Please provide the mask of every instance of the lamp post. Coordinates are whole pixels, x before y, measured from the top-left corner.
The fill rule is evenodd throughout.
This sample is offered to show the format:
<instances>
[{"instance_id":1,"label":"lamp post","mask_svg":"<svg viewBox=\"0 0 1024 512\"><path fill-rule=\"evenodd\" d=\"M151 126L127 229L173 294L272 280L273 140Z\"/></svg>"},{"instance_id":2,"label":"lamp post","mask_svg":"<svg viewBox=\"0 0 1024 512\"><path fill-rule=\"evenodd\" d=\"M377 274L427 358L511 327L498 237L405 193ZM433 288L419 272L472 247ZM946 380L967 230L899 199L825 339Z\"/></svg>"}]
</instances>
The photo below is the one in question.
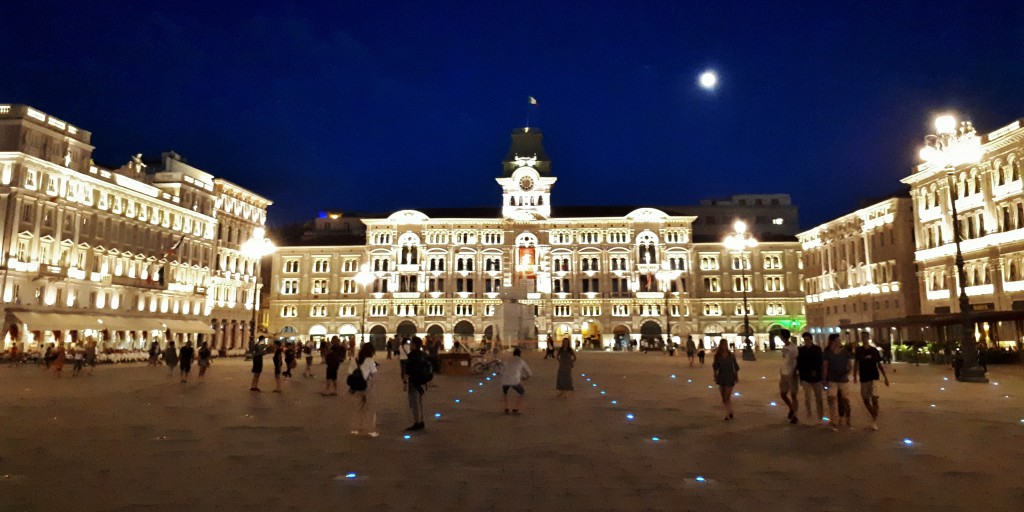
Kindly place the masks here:
<instances>
[{"instance_id":1,"label":"lamp post","mask_svg":"<svg viewBox=\"0 0 1024 512\"><path fill-rule=\"evenodd\" d=\"M920 152L920 158L929 164L941 167L945 170L951 208L955 249L955 264L957 272L959 289L959 311L961 318L960 346L963 359L963 363L958 379L964 382L989 382L979 363L978 350L973 336L974 326L970 315L972 308L966 290L966 281L965 264L961 246L962 239L959 215L957 211L954 176L957 166L979 163L983 155L980 138L976 134L973 125L967 121L958 124L956 118L950 115L942 115L935 118L935 128L937 133L925 137L925 145Z\"/></svg>"},{"instance_id":2,"label":"lamp post","mask_svg":"<svg viewBox=\"0 0 1024 512\"><path fill-rule=\"evenodd\" d=\"M725 247L731 251L739 252L740 258L739 264L741 272L741 281L740 283L742 290L744 321L743 344L743 348L746 349L751 331L749 320L749 312L745 270L746 264L743 258L744 253L757 246L758 242L747 230L747 226L745 222L738 220L733 223L733 232L726 236L724 242Z\"/></svg>"},{"instance_id":3,"label":"lamp post","mask_svg":"<svg viewBox=\"0 0 1024 512\"><path fill-rule=\"evenodd\" d=\"M365 311L367 295L367 288L375 279L375 275L367 269L365 268L355 276L356 282L361 285L362 289L361 325L360 329L363 339L364 344L367 340L367 335L365 327L366 311Z\"/></svg>"},{"instance_id":4,"label":"lamp post","mask_svg":"<svg viewBox=\"0 0 1024 512\"><path fill-rule=\"evenodd\" d=\"M255 264L252 307L253 311L249 343L250 347L255 347L258 307L259 284L261 272L261 261L264 256L271 254L276 250L275 244L265 237L265 228L258 227L253 230L252 236L240 248L242 255L248 258L253 259Z\"/></svg>"},{"instance_id":5,"label":"lamp post","mask_svg":"<svg viewBox=\"0 0 1024 512\"><path fill-rule=\"evenodd\" d=\"M673 346L672 341L670 318L669 301L671 293L671 283L680 276L681 271L676 270L662 269L657 272L657 277L661 282L664 289L666 328L666 344L667 350L671 351Z\"/></svg>"}]
</instances>

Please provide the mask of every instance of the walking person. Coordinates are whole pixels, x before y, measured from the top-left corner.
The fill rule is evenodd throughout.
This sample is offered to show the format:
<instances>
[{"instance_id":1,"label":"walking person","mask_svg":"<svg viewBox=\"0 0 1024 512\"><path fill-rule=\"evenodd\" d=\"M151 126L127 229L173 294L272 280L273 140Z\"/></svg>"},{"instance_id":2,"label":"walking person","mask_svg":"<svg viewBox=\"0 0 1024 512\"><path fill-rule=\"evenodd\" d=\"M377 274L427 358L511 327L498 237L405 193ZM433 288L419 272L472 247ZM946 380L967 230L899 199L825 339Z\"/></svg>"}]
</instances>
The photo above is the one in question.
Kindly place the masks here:
<instances>
[{"instance_id":1,"label":"walking person","mask_svg":"<svg viewBox=\"0 0 1024 512\"><path fill-rule=\"evenodd\" d=\"M841 401L848 400L849 392L848 386L852 355L841 346L839 334L833 333L828 336L828 343L823 355L823 374L825 378L826 393L829 410L829 427L834 431L843 424L850 427L850 419L846 412L847 407Z\"/></svg>"},{"instance_id":2,"label":"walking person","mask_svg":"<svg viewBox=\"0 0 1024 512\"><path fill-rule=\"evenodd\" d=\"M92 336L86 338L85 359L85 363L89 368L88 376L93 376L95 368L97 364L96 341Z\"/></svg>"},{"instance_id":3,"label":"walking person","mask_svg":"<svg viewBox=\"0 0 1024 512\"><path fill-rule=\"evenodd\" d=\"M504 409L505 414L519 415L525 392L523 382L532 376L532 372L528 364L521 357L521 350L517 347L513 352L513 356L509 361L504 364L501 379ZM518 395L515 399L514 405L509 409L508 392L510 389L515 390Z\"/></svg>"},{"instance_id":4,"label":"walking person","mask_svg":"<svg viewBox=\"0 0 1024 512\"><path fill-rule=\"evenodd\" d=\"M181 348L179 356L180 362L179 360L181 375L180 383L187 383L188 377L190 373L193 361L195 357L195 351L192 345L191 341L186 341Z\"/></svg>"},{"instance_id":5,"label":"walking person","mask_svg":"<svg viewBox=\"0 0 1024 512\"><path fill-rule=\"evenodd\" d=\"M406 431L417 431L425 428L423 404L423 396L428 383L432 380L433 368L430 358L422 349L422 340L418 337L412 337L411 348L407 355L405 372L402 376L403 384L403 390L407 392L408 402L411 412L413 423Z\"/></svg>"},{"instance_id":6,"label":"walking person","mask_svg":"<svg viewBox=\"0 0 1024 512\"><path fill-rule=\"evenodd\" d=\"M154 340L151 343L149 349L149 366L159 366L159 361L160 351L158 342Z\"/></svg>"},{"instance_id":7,"label":"walking person","mask_svg":"<svg viewBox=\"0 0 1024 512\"><path fill-rule=\"evenodd\" d=\"M274 366L275 388L272 392L276 393L281 393L281 380L282 368L284 360L284 349L280 340L276 340L274 343L275 348L272 359Z\"/></svg>"},{"instance_id":8,"label":"walking person","mask_svg":"<svg viewBox=\"0 0 1024 512\"><path fill-rule=\"evenodd\" d=\"M739 381L738 372L740 368L734 354L728 347L726 343L720 343L714 354L712 367L714 374L714 379L720 390L721 399L727 413L724 419L727 421L734 419L734 413L731 400L734 387Z\"/></svg>"},{"instance_id":9,"label":"walking person","mask_svg":"<svg viewBox=\"0 0 1024 512\"><path fill-rule=\"evenodd\" d=\"M167 379L171 379L178 364L178 353L173 341L168 341L165 349L163 353L163 358L168 370Z\"/></svg>"},{"instance_id":10,"label":"walking person","mask_svg":"<svg viewBox=\"0 0 1024 512\"><path fill-rule=\"evenodd\" d=\"M782 364L780 368L780 378L779 385L780 397L789 409L787 418L791 424L796 424L798 420L798 413L799 405L798 396L799 380L797 376L797 355L798 349L792 339L790 331L782 328L780 334L783 344L781 351L782 355Z\"/></svg>"},{"instance_id":11,"label":"walking person","mask_svg":"<svg viewBox=\"0 0 1024 512\"><path fill-rule=\"evenodd\" d=\"M67 356L64 343L62 342L58 344L53 356L53 366L56 378L61 378L63 369Z\"/></svg>"},{"instance_id":12,"label":"walking person","mask_svg":"<svg viewBox=\"0 0 1024 512\"><path fill-rule=\"evenodd\" d=\"M554 346L554 341L549 333L547 336L547 342L545 351L545 355L544 359L552 358L553 359L557 359Z\"/></svg>"},{"instance_id":13,"label":"walking person","mask_svg":"<svg viewBox=\"0 0 1024 512\"><path fill-rule=\"evenodd\" d=\"M700 366L704 367L705 361L705 343L703 339L701 339L698 344L697 349L697 355L699 362Z\"/></svg>"},{"instance_id":14,"label":"walking person","mask_svg":"<svg viewBox=\"0 0 1024 512\"><path fill-rule=\"evenodd\" d=\"M688 361L690 367L694 367L694 360L697 350L696 345L692 337L688 335L685 348Z\"/></svg>"},{"instance_id":15,"label":"walking person","mask_svg":"<svg viewBox=\"0 0 1024 512\"><path fill-rule=\"evenodd\" d=\"M879 396L877 382L880 376L884 378L885 387L889 387L889 380L882 364L881 356L875 347L870 346L868 339L864 338L860 347L856 349L854 361L854 384L860 377L860 390L862 399L872 418L870 430L878 430L877 423L879 412Z\"/></svg>"},{"instance_id":16,"label":"walking person","mask_svg":"<svg viewBox=\"0 0 1024 512\"><path fill-rule=\"evenodd\" d=\"M284 353L285 365L285 369L283 373L283 377L291 379L292 375L292 370L297 366L296 359L296 352L298 341L294 344L290 344L286 346Z\"/></svg>"},{"instance_id":17,"label":"walking person","mask_svg":"<svg viewBox=\"0 0 1024 512\"><path fill-rule=\"evenodd\" d=\"M84 365L85 361L84 349L83 351L80 347L78 347L71 349L71 353L73 362L73 377L78 377Z\"/></svg>"},{"instance_id":18,"label":"walking person","mask_svg":"<svg viewBox=\"0 0 1024 512\"><path fill-rule=\"evenodd\" d=\"M198 378L200 381L204 381L206 372L210 366L212 361L212 353L206 341L203 341L198 351L198 363L199 369Z\"/></svg>"},{"instance_id":19,"label":"walking person","mask_svg":"<svg viewBox=\"0 0 1024 512\"><path fill-rule=\"evenodd\" d=\"M43 358L46 370L49 370L54 359L54 347L49 344L46 347Z\"/></svg>"},{"instance_id":20,"label":"walking person","mask_svg":"<svg viewBox=\"0 0 1024 512\"><path fill-rule=\"evenodd\" d=\"M813 343L813 336L808 332L802 333L803 345L798 349L797 358L797 369L804 398L807 420L815 422L824 417L822 390L822 358L823 354L821 348ZM817 419L812 418L811 399L812 393L815 400L817 415Z\"/></svg>"},{"instance_id":21,"label":"walking person","mask_svg":"<svg viewBox=\"0 0 1024 512\"><path fill-rule=\"evenodd\" d=\"M303 374L304 377L313 378L315 377L312 370L314 354L314 342L310 339L303 348L303 353L305 357L306 368Z\"/></svg>"},{"instance_id":22,"label":"walking person","mask_svg":"<svg viewBox=\"0 0 1024 512\"><path fill-rule=\"evenodd\" d=\"M332 340L326 358L326 366L325 387L324 396L337 396L337 381L339 368L344 359L344 349L341 344L339 339L336 335Z\"/></svg>"},{"instance_id":23,"label":"walking person","mask_svg":"<svg viewBox=\"0 0 1024 512\"><path fill-rule=\"evenodd\" d=\"M251 372L253 375L251 383L250 391L259 392L261 391L258 385L263 367L263 361L265 337L261 335L252 348L252 368Z\"/></svg>"},{"instance_id":24,"label":"walking person","mask_svg":"<svg viewBox=\"0 0 1024 512\"><path fill-rule=\"evenodd\" d=\"M366 385L365 389L352 391L360 403L352 419L351 435L366 435L373 438L380 436L376 429L376 402L375 379L377 371L377 366L373 358L375 351L372 344L364 343L360 348L356 360L356 371L360 373Z\"/></svg>"},{"instance_id":25,"label":"walking person","mask_svg":"<svg viewBox=\"0 0 1024 512\"><path fill-rule=\"evenodd\" d=\"M556 380L556 388L559 398L567 397L569 393L574 391L572 372L576 359L576 355L568 338L564 338L556 356L558 366Z\"/></svg>"}]
</instances>

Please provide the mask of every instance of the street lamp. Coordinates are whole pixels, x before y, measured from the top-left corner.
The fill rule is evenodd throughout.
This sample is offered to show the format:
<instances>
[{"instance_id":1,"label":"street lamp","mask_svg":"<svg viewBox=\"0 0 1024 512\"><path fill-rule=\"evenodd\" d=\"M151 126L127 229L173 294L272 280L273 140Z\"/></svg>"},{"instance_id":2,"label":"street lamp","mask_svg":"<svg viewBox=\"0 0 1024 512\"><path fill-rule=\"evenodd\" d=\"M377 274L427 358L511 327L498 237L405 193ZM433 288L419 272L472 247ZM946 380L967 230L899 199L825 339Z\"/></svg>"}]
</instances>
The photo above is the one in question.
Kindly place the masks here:
<instances>
[{"instance_id":1,"label":"street lamp","mask_svg":"<svg viewBox=\"0 0 1024 512\"><path fill-rule=\"evenodd\" d=\"M747 226L745 222L738 220L733 223L733 232L726 236L723 243L728 250L738 252L740 256L739 264L741 272L741 286L743 294L743 309L744 317L743 348L745 349L749 342L749 338L751 331L749 320L749 313L747 291L747 284L745 272L746 263L743 257L744 253L757 246L758 242L747 230Z\"/></svg>"},{"instance_id":2,"label":"street lamp","mask_svg":"<svg viewBox=\"0 0 1024 512\"><path fill-rule=\"evenodd\" d=\"M252 306L253 312L249 343L250 347L255 347L258 306L259 285L261 270L261 261L264 256L271 254L276 250L275 244L265 237L265 229L261 227L256 227L253 231L252 235L240 248L242 255L253 260L255 264Z\"/></svg>"},{"instance_id":3,"label":"street lamp","mask_svg":"<svg viewBox=\"0 0 1024 512\"><path fill-rule=\"evenodd\" d=\"M657 272L657 278L662 284L664 288L666 327L666 334L667 348L670 352L673 347L672 340L670 319L669 300L671 292L671 283L679 277L682 272L678 270L662 269Z\"/></svg>"},{"instance_id":4,"label":"street lamp","mask_svg":"<svg viewBox=\"0 0 1024 512\"><path fill-rule=\"evenodd\" d=\"M363 343L367 342L367 335L365 327L366 311L365 312L367 293L367 288L375 279L375 275L365 268L355 276L356 282L362 286L361 326L360 331L363 337Z\"/></svg>"},{"instance_id":5,"label":"street lamp","mask_svg":"<svg viewBox=\"0 0 1024 512\"><path fill-rule=\"evenodd\" d=\"M967 121L958 124L956 118L950 115L942 115L935 119L936 134L925 136L925 145L920 152L921 159L931 165L943 168L946 173L952 216L955 247L955 264L958 276L961 323L961 351L963 359L963 366L959 375L959 381L988 383L985 373L979 364L978 351L973 335L974 326L970 315L972 308L966 290L965 264L961 246L962 236L956 202L954 176L957 166L975 164L981 160L984 152L981 146L981 141L971 123Z\"/></svg>"}]
</instances>

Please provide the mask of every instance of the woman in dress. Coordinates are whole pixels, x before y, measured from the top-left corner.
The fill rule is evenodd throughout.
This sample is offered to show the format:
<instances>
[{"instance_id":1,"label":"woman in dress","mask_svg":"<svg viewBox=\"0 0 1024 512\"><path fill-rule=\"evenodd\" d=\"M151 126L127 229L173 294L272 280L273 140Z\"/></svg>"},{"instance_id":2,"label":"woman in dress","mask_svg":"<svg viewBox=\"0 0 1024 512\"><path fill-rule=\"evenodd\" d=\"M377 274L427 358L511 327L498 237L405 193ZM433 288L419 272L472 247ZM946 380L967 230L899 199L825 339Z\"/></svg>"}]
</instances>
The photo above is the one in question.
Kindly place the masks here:
<instances>
[{"instance_id":1,"label":"woman in dress","mask_svg":"<svg viewBox=\"0 0 1024 512\"><path fill-rule=\"evenodd\" d=\"M205 374L210 365L212 354L207 342L203 341L198 351L198 360L199 372L198 377L200 381L204 380Z\"/></svg>"},{"instance_id":2,"label":"woman in dress","mask_svg":"<svg viewBox=\"0 0 1024 512\"><path fill-rule=\"evenodd\" d=\"M556 356L558 364L556 383L556 388L558 392L558 397L562 398L567 396L568 392L574 391L572 376L572 369L576 359L576 355L568 338L564 338Z\"/></svg>"},{"instance_id":3,"label":"woman in dress","mask_svg":"<svg viewBox=\"0 0 1024 512\"><path fill-rule=\"evenodd\" d=\"M705 351L706 353L705 343L703 339L701 339L698 344L697 350L697 354L700 365L703 366L705 362Z\"/></svg>"},{"instance_id":4,"label":"woman in dress","mask_svg":"<svg viewBox=\"0 0 1024 512\"><path fill-rule=\"evenodd\" d=\"M354 391L354 395L359 401L359 406L353 417L351 431L351 435L367 435L374 438L379 435L376 429L376 407L375 376L377 372L377 366L373 358L375 351L372 344L366 343L360 347L356 361L357 368L361 373L367 384L366 389L361 391Z\"/></svg>"},{"instance_id":5,"label":"woman in dress","mask_svg":"<svg viewBox=\"0 0 1024 512\"><path fill-rule=\"evenodd\" d=\"M264 343L264 338L262 335L252 348L252 369L251 371L253 375L251 383L250 391L259 392L261 391L258 386L263 367Z\"/></svg>"},{"instance_id":6,"label":"woman in dress","mask_svg":"<svg viewBox=\"0 0 1024 512\"><path fill-rule=\"evenodd\" d=\"M734 415L731 401L734 385L739 382L738 375L739 367L734 354L728 347L727 343L721 342L714 354L713 363L714 378L719 387L722 401L727 413L725 420L727 421L733 419Z\"/></svg>"},{"instance_id":7,"label":"woman in dress","mask_svg":"<svg viewBox=\"0 0 1024 512\"><path fill-rule=\"evenodd\" d=\"M337 389L337 383L339 367L344 357L344 349L338 336L334 336L331 341L326 358L326 376L324 396L335 396L338 394Z\"/></svg>"},{"instance_id":8,"label":"woman in dress","mask_svg":"<svg viewBox=\"0 0 1024 512\"><path fill-rule=\"evenodd\" d=\"M56 378L60 378L62 374L63 367L65 363L66 357L66 352L65 347L63 342L58 344L58 345L56 350L52 356L53 360L53 366L55 373Z\"/></svg>"}]
</instances>

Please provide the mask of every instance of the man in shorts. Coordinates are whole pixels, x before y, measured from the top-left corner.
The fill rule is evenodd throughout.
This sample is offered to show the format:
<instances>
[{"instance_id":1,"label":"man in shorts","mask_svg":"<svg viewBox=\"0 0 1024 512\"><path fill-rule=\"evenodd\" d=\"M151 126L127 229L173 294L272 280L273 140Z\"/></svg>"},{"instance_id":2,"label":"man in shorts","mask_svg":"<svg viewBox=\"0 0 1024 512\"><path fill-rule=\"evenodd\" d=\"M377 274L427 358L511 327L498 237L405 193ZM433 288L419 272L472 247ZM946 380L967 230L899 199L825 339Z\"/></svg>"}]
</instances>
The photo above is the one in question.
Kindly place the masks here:
<instances>
[{"instance_id":1,"label":"man in shorts","mask_svg":"<svg viewBox=\"0 0 1024 512\"><path fill-rule=\"evenodd\" d=\"M519 415L519 409L522 403L525 389L522 383L532 375L529 365L521 358L521 350L517 348L513 351L513 357L504 364L501 380L503 396L504 410L504 414L510 414ZM515 399L515 403L511 409L509 408L508 393L511 388L519 394Z\"/></svg>"},{"instance_id":2,"label":"man in shorts","mask_svg":"<svg viewBox=\"0 0 1024 512\"><path fill-rule=\"evenodd\" d=\"M828 344L823 355L823 374L825 378L826 393L829 409L829 426L834 431L845 422L846 426L850 427L850 417L846 410L844 402L848 402L849 392L848 386L852 354L848 353L841 345L839 334L835 333L828 336Z\"/></svg>"},{"instance_id":3,"label":"man in shorts","mask_svg":"<svg viewBox=\"0 0 1024 512\"><path fill-rule=\"evenodd\" d=\"M861 397L872 418L871 430L878 430L877 421L879 410L879 398L877 382L880 375L884 378L885 386L889 387L889 381L884 369L881 356L877 349L869 344L869 340L865 336L862 340L862 345L856 349L854 364L854 383L856 383L859 375L861 383Z\"/></svg>"},{"instance_id":4,"label":"man in shorts","mask_svg":"<svg viewBox=\"0 0 1024 512\"><path fill-rule=\"evenodd\" d=\"M787 417L791 424L797 424L798 401L797 396L799 384L799 380L796 373L797 365L797 348L791 338L791 334L789 330L783 329L779 333L784 346L781 350L783 359L780 371L779 389L781 398L788 407L789 411Z\"/></svg>"},{"instance_id":5,"label":"man in shorts","mask_svg":"<svg viewBox=\"0 0 1024 512\"><path fill-rule=\"evenodd\" d=\"M813 337L806 331L803 335L803 345L798 349L797 360L797 370L805 402L806 414L809 421L817 421L812 415L811 400L813 394L818 418L824 418L822 388L822 349L813 343Z\"/></svg>"}]
</instances>

